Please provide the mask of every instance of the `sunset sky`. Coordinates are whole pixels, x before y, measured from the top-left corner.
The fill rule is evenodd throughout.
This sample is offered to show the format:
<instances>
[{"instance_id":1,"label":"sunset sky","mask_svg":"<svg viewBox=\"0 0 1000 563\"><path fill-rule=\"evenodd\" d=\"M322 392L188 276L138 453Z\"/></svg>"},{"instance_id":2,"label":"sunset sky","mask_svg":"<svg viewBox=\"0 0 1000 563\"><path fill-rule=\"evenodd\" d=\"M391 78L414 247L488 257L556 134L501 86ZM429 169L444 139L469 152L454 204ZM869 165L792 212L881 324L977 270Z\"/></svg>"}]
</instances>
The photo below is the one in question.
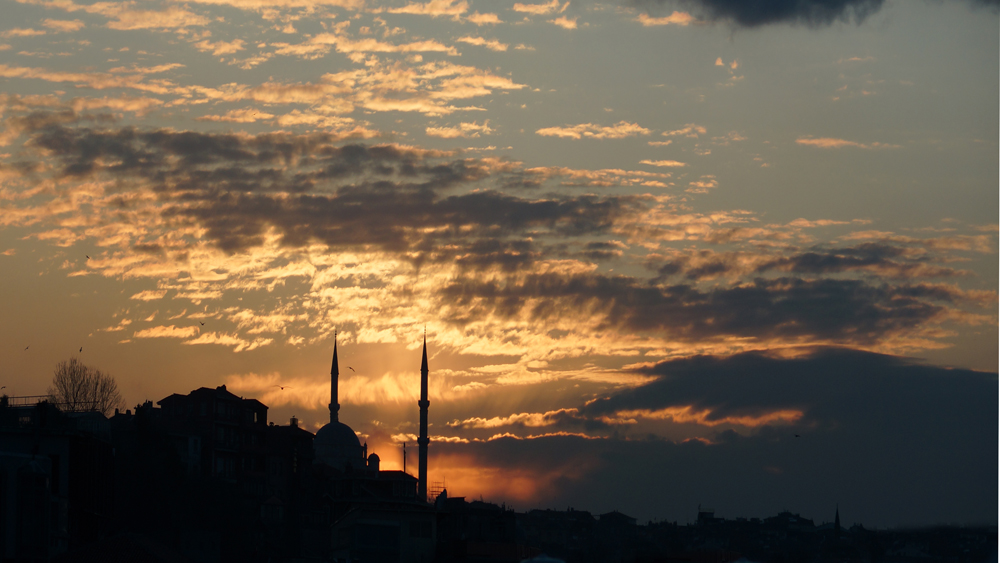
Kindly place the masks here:
<instances>
[{"instance_id":1,"label":"sunset sky","mask_svg":"<svg viewBox=\"0 0 1000 563\"><path fill-rule=\"evenodd\" d=\"M516 506L624 512L640 519L692 520L700 503L725 517L764 517L786 508L822 522L834 516L871 526L998 522L998 155L1000 24L996 0L751 0L534 0L207 0L175 1L3 0L0 47L0 383L10 395L44 395L56 364L73 356L116 377L128 406L218 384L269 405L269 419L285 425L294 414L312 431L327 422L333 333L339 333L341 418L392 468L402 467L402 442L415 442L421 337L426 329L430 360L430 482L446 482L450 493Z\"/></svg>"}]
</instances>

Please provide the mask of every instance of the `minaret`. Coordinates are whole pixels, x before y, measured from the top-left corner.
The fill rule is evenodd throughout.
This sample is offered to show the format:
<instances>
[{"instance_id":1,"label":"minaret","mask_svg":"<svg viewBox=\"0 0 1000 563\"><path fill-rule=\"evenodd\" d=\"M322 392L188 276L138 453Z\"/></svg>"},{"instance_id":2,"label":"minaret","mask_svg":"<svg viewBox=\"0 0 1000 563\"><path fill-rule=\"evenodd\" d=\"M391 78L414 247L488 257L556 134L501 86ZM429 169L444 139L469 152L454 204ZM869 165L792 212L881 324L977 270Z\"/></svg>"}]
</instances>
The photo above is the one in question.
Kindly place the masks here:
<instances>
[{"instance_id":1,"label":"minaret","mask_svg":"<svg viewBox=\"0 0 1000 563\"><path fill-rule=\"evenodd\" d=\"M337 351L336 332L335 333L335 343L334 347L331 371L331 401L329 405L330 419L331 423L339 422L338 415L340 409L338 392L339 380L339 371Z\"/></svg>"},{"instance_id":2,"label":"minaret","mask_svg":"<svg viewBox=\"0 0 1000 563\"><path fill-rule=\"evenodd\" d=\"M426 338L426 331L424 336L422 362L421 365L421 392L418 404L420 411L420 434L418 439L419 451L418 474L418 498L425 501L427 497L427 451L429 440L427 432L428 424L428 408L429 404L428 397L428 368Z\"/></svg>"}]
</instances>

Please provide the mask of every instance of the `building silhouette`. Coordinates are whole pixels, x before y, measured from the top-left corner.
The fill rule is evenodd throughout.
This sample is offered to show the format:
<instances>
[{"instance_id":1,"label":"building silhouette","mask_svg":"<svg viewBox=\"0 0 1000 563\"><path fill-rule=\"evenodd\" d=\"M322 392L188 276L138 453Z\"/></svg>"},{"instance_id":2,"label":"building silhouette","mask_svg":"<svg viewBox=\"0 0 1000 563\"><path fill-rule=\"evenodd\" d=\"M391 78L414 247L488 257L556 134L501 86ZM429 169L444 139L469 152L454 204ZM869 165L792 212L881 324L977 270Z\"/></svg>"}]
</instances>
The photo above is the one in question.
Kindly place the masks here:
<instances>
[{"instance_id":1,"label":"building silhouette","mask_svg":"<svg viewBox=\"0 0 1000 563\"><path fill-rule=\"evenodd\" d=\"M663 522L644 524L617 510L595 516L588 511L539 509L518 512L507 506L451 495L439 488L432 499L427 499L428 417L428 369L426 335L421 357L419 462L417 476L381 468L380 459L339 416L339 361L336 340L333 348L329 421L314 436L293 417L284 425L269 420L266 404L231 393L225 386L205 387L139 405L108 418L97 412L68 413L43 400L28 404L0 396L0 561L79 563L114 561L154 561L166 563L215 563L238 562L517 563L547 554L549 559L569 563L643 563L748 560L762 562L814 561L953 562L996 560L997 527L941 527L918 530L868 530L858 524L843 528L838 505L831 522L820 524L787 510L769 518L727 519L700 505L691 524Z\"/></svg>"}]
</instances>

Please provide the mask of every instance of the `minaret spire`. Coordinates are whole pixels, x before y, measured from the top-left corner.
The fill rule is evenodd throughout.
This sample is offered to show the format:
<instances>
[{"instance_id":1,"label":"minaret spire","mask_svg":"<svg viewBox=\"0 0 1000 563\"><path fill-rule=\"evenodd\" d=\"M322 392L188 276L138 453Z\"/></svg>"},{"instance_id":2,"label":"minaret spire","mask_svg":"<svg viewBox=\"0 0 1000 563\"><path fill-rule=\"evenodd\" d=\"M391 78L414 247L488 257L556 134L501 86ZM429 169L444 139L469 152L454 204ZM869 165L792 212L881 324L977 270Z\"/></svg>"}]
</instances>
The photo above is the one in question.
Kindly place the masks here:
<instances>
[{"instance_id":1,"label":"minaret spire","mask_svg":"<svg viewBox=\"0 0 1000 563\"><path fill-rule=\"evenodd\" d=\"M419 449L418 472L418 499L427 500L427 450L429 442L428 433L428 375L429 371L427 357L426 328L424 332L421 368L421 378L420 399L418 403L420 411L420 434L418 440Z\"/></svg>"},{"instance_id":2,"label":"minaret spire","mask_svg":"<svg viewBox=\"0 0 1000 563\"><path fill-rule=\"evenodd\" d=\"M335 339L332 363L331 372L331 401L329 405L330 419L330 423L338 422L338 414L340 409L338 388L339 386L339 370L337 350L337 334L335 330Z\"/></svg>"}]
</instances>

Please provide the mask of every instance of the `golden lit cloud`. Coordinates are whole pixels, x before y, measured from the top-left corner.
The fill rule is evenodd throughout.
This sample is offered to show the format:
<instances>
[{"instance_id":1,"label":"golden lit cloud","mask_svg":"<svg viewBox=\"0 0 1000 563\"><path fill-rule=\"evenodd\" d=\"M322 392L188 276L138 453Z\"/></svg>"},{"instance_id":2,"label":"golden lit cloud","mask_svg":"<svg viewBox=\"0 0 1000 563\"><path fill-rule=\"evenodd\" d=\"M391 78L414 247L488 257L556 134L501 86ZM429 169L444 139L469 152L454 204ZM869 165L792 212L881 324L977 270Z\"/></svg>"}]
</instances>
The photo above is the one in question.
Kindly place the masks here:
<instances>
[{"instance_id":1,"label":"golden lit cloud","mask_svg":"<svg viewBox=\"0 0 1000 563\"><path fill-rule=\"evenodd\" d=\"M216 56L236 53L244 49L245 42L240 39L228 42L223 41L211 42L206 39L193 44L199 51L210 52Z\"/></svg>"},{"instance_id":2,"label":"golden lit cloud","mask_svg":"<svg viewBox=\"0 0 1000 563\"><path fill-rule=\"evenodd\" d=\"M187 340L181 343L187 345L216 344L226 346L232 346L235 352L250 351L269 344L274 340L270 338L256 338L251 341L249 341L227 333L208 332L202 334L196 338L191 340Z\"/></svg>"},{"instance_id":3,"label":"golden lit cloud","mask_svg":"<svg viewBox=\"0 0 1000 563\"><path fill-rule=\"evenodd\" d=\"M497 40L493 39L488 40L481 37L465 36L457 39L456 41L478 46L482 46L494 51L506 51L508 48L508 44L502 43Z\"/></svg>"},{"instance_id":4,"label":"golden lit cloud","mask_svg":"<svg viewBox=\"0 0 1000 563\"><path fill-rule=\"evenodd\" d=\"M713 418L711 409L697 410L691 405L680 407L671 407L655 410L628 410L616 412L613 416L606 417L606 421L613 424L624 423L639 418L670 421L677 424L694 424L711 427L722 425L730 425L748 427L757 427L774 424L790 424L799 421L804 413L797 410L779 410L758 415L729 416Z\"/></svg>"},{"instance_id":5,"label":"golden lit cloud","mask_svg":"<svg viewBox=\"0 0 1000 563\"><path fill-rule=\"evenodd\" d=\"M550 23L568 30L577 29L578 25L577 23L578 17L569 18L564 16L562 16L548 21Z\"/></svg>"},{"instance_id":6,"label":"golden lit cloud","mask_svg":"<svg viewBox=\"0 0 1000 563\"><path fill-rule=\"evenodd\" d=\"M389 13L398 14L409 14L428 15L433 17L446 16L450 16L457 19L469 9L467 0L430 0L426 2L411 2L399 8L392 8L385 10Z\"/></svg>"},{"instance_id":7,"label":"golden lit cloud","mask_svg":"<svg viewBox=\"0 0 1000 563\"><path fill-rule=\"evenodd\" d=\"M162 299L168 291L165 290L146 290L135 294L130 297L132 299L144 301L149 301Z\"/></svg>"},{"instance_id":8,"label":"golden lit cloud","mask_svg":"<svg viewBox=\"0 0 1000 563\"><path fill-rule=\"evenodd\" d=\"M133 335L134 338L190 338L198 334L199 330L197 326L181 327L171 326L158 326L136 331Z\"/></svg>"},{"instance_id":9,"label":"golden lit cloud","mask_svg":"<svg viewBox=\"0 0 1000 563\"><path fill-rule=\"evenodd\" d=\"M557 417L563 414L575 415L579 413L578 409L562 409L540 413L527 413L515 414L504 417L494 417L490 419L475 417L459 421L458 420L447 423L448 426L475 429L484 429L518 425L529 427L537 427L550 426L558 422Z\"/></svg>"},{"instance_id":10,"label":"golden lit cloud","mask_svg":"<svg viewBox=\"0 0 1000 563\"><path fill-rule=\"evenodd\" d=\"M619 139L639 135L650 135L650 130L640 126L636 123L622 121L610 126L602 126L590 123L561 127L549 127L536 130L536 134L543 136L550 136L575 139L589 138L594 139Z\"/></svg>"},{"instance_id":11,"label":"golden lit cloud","mask_svg":"<svg viewBox=\"0 0 1000 563\"><path fill-rule=\"evenodd\" d=\"M503 23L495 13L488 13L482 14L478 12L475 12L465 17L465 20L478 26L487 25L494 25Z\"/></svg>"},{"instance_id":12,"label":"golden lit cloud","mask_svg":"<svg viewBox=\"0 0 1000 563\"><path fill-rule=\"evenodd\" d=\"M645 164L660 167L683 167L688 165L682 162L671 160L650 160L646 159L640 161L641 164Z\"/></svg>"},{"instance_id":13,"label":"golden lit cloud","mask_svg":"<svg viewBox=\"0 0 1000 563\"><path fill-rule=\"evenodd\" d=\"M669 25L676 25L685 26L695 22L695 18L686 12L673 11L669 16L661 17L652 17L644 13L641 14L634 20L640 23L645 27Z\"/></svg>"},{"instance_id":14,"label":"golden lit cloud","mask_svg":"<svg viewBox=\"0 0 1000 563\"><path fill-rule=\"evenodd\" d=\"M558 0L551 0L550 2L539 4L514 3L512 9L517 12L526 13L536 15L543 15L558 12L563 12L570 6L568 1L563 4Z\"/></svg>"},{"instance_id":15,"label":"golden lit cloud","mask_svg":"<svg viewBox=\"0 0 1000 563\"><path fill-rule=\"evenodd\" d=\"M680 129L670 131L666 131L661 134L664 136L682 136L690 138L696 138L707 133L707 129L702 126L694 124L687 124L686 126ZM722 62L720 58L717 62L718 63Z\"/></svg>"}]
</instances>

